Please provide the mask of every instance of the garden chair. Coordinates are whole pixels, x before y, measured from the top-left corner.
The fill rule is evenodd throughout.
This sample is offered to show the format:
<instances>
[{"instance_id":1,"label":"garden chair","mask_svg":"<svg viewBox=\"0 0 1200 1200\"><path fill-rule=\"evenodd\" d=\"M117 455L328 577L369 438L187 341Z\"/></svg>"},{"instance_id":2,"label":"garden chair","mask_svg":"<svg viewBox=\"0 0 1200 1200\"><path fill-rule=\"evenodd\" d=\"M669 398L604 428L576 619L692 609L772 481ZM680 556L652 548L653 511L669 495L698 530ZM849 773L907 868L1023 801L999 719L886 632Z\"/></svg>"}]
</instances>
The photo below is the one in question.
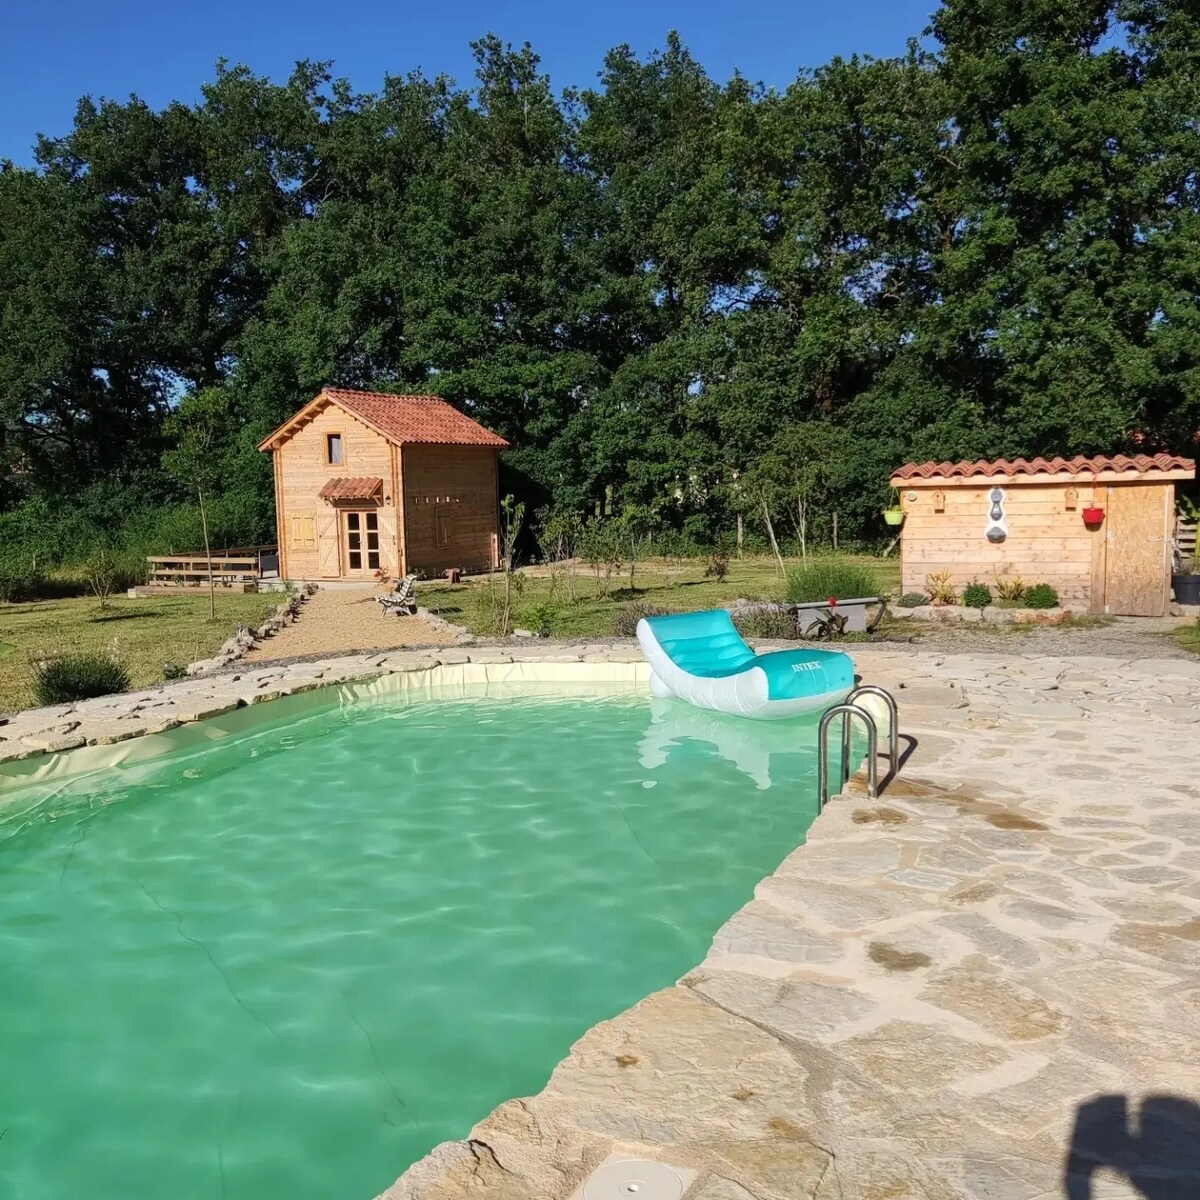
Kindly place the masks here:
<instances>
[{"instance_id":1,"label":"garden chair","mask_svg":"<svg viewBox=\"0 0 1200 1200\"><path fill-rule=\"evenodd\" d=\"M399 581L394 591L390 594L376 597L377 601L385 614L393 613L398 616L415 615L417 608L414 592L417 578L415 574L409 574Z\"/></svg>"}]
</instances>

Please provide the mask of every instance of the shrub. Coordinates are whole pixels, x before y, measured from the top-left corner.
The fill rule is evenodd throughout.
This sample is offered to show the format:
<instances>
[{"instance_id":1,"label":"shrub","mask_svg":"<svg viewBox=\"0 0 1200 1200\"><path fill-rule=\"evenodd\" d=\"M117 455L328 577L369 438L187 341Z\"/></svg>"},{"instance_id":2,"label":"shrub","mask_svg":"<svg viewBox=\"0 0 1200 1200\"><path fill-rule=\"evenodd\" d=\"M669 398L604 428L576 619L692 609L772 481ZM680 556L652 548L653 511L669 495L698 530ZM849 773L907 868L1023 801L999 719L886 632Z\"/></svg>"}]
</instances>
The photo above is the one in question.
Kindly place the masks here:
<instances>
[{"instance_id":1,"label":"shrub","mask_svg":"<svg viewBox=\"0 0 1200 1200\"><path fill-rule=\"evenodd\" d=\"M530 630L545 636L549 636L559 617L559 611L555 605L548 603L543 603L529 607L524 616L524 622Z\"/></svg>"},{"instance_id":2,"label":"shrub","mask_svg":"<svg viewBox=\"0 0 1200 1200\"><path fill-rule=\"evenodd\" d=\"M635 636L638 622L644 617L650 617L667 615L667 609L644 602L635 601L624 605L615 612L613 623L613 631L616 636L627 637Z\"/></svg>"},{"instance_id":3,"label":"shrub","mask_svg":"<svg viewBox=\"0 0 1200 1200\"><path fill-rule=\"evenodd\" d=\"M974 580L964 588L962 596L962 603L964 607L983 609L991 605L993 599L991 589L985 584Z\"/></svg>"},{"instance_id":4,"label":"shrub","mask_svg":"<svg viewBox=\"0 0 1200 1200\"><path fill-rule=\"evenodd\" d=\"M799 640L802 634L794 617L788 610L751 612L735 618L735 626L743 637L776 640Z\"/></svg>"},{"instance_id":5,"label":"shrub","mask_svg":"<svg viewBox=\"0 0 1200 1200\"><path fill-rule=\"evenodd\" d=\"M162 671L164 680L169 681L179 680L185 678L187 674L186 667L183 665L173 661L164 662Z\"/></svg>"},{"instance_id":6,"label":"shrub","mask_svg":"<svg viewBox=\"0 0 1200 1200\"><path fill-rule=\"evenodd\" d=\"M923 592L909 592L900 596L896 603L899 608L913 608L926 605L928 601L928 597Z\"/></svg>"},{"instance_id":7,"label":"shrub","mask_svg":"<svg viewBox=\"0 0 1200 1200\"><path fill-rule=\"evenodd\" d=\"M704 575L719 582L723 581L729 572L730 556L727 548L718 545L707 558Z\"/></svg>"},{"instance_id":8,"label":"shrub","mask_svg":"<svg viewBox=\"0 0 1200 1200\"><path fill-rule=\"evenodd\" d=\"M952 582L951 572L946 570L941 572L927 575L926 584L926 591L931 604L944 606L953 605L958 602L957 594Z\"/></svg>"},{"instance_id":9,"label":"shrub","mask_svg":"<svg viewBox=\"0 0 1200 1200\"><path fill-rule=\"evenodd\" d=\"M35 666L33 686L37 702L42 705L69 703L125 691L130 685L130 675L123 663L112 654L100 652L79 652L49 658Z\"/></svg>"},{"instance_id":10,"label":"shrub","mask_svg":"<svg viewBox=\"0 0 1200 1200\"><path fill-rule=\"evenodd\" d=\"M1021 599L1026 589L1026 584L1020 576L1002 577L997 576L995 580L995 588L998 598L1002 601L1015 602Z\"/></svg>"},{"instance_id":11,"label":"shrub","mask_svg":"<svg viewBox=\"0 0 1200 1200\"><path fill-rule=\"evenodd\" d=\"M1022 601L1025 606L1032 609L1047 609L1059 607L1059 595L1054 587L1045 583L1038 583L1026 589L1022 597Z\"/></svg>"},{"instance_id":12,"label":"shrub","mask_svg":"<svg viewBox=\"0 0 1200 1200\"><path fill-rule=\"evenodd\" d=\"M833 598L840 600L876 595L877 589L873 573L867 567L842 559L831 557L818 559L788 572L785 588L785 601L794 604L823 601Z\"/></svg>"},{"instance_id":13,"label":"shrub","mask_svg":"<svg viewBox=\"0 0 1200 1200\"><path fill-rule=\"evenodd\" d=\"M45 580L41 573L35 569L15 569L0 564L0 602L22 602L38 598L45 586Z\"/></svg>"},{"instance_id":14,"label":"shrub","mask_svg":"<svg viewBox=\"0 0 1200 1200\"><path fill-rule=\"evenodd\" d=\"M615 521L593 517L583 526L578 539L578 554L594 573L597 598L605 598L610 591L612 575L620 567L623 547L621 533Z\"/></svg>"}]
</instances>

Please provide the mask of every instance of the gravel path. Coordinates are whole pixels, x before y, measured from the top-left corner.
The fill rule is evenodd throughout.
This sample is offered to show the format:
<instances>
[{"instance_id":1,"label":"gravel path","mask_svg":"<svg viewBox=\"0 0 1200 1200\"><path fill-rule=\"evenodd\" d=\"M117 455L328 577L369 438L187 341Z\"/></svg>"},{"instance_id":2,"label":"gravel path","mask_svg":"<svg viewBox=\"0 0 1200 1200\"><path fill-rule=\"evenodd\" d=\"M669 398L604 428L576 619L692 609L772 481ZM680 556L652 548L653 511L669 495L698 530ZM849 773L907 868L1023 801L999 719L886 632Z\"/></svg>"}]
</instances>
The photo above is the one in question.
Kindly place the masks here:
<instances>
[{"instance_id":1,"label":"gravel path","mask_svg":"<svg viewBox=\"0 0 1200 1200\"><path fill-rule=\"evenodd\" d=\"M308 600L296 621L244 656L241 662L257 662L324 656L341 653L420 646L448 645L454 643L454 634L420 617L400 617L383 613L375 598L378 593L376 588L369 586L364 588L320 589Z\"/></svg>"}]
</instances>

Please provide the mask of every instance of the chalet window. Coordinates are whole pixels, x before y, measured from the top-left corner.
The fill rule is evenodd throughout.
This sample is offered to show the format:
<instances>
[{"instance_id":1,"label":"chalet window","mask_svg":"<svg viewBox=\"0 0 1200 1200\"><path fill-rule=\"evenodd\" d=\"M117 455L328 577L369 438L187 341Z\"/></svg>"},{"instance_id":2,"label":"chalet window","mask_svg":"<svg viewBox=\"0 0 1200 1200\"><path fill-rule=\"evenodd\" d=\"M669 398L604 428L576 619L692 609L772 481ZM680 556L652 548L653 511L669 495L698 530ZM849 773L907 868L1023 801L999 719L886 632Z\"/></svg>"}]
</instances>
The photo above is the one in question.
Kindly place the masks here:
<instances>
[{"instance_id":1,"label":"chalet window","mask_svg":"<svg viewBox=\"0 0 1200 1200\"><path fill-rule=\"evenodd\" d=\"M314 514L296 514L291 516L291 547L296 548L314 548L316 543Z\"/></svg>"},{"instance_id":2,"label":"chalet window","mask_svg":"<svg viewBox=\"0 0 1200 1200\"><path fill-rule=\"evenodd\" d=\"M439 548L451 546L454 538L453 512L442 510L435 512L436 544Z\"/></svg>"},{"instance_id":3,"label":"chalet window","mask_svg":"<svg viewBox=\"0 0 1200 1200\"><path fill-rule=\"evenodd\" d=\"M326 460L327 465L341 465L343 461L342 433L328 433L325 438Z\"/></svg>"}]
</instances>

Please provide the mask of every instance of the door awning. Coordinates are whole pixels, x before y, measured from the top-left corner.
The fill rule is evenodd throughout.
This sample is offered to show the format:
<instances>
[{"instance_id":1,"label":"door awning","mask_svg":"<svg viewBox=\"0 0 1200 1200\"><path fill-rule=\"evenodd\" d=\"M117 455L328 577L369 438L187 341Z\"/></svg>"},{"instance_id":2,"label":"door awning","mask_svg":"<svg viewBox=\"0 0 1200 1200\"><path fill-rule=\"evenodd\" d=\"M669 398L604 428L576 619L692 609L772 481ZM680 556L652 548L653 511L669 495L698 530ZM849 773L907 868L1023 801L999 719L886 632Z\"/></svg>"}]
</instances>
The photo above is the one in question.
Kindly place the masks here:
<instances>
[{"instance_id":1,"label":"door awning","mask_svg":"<svg viewBox=\"0 0 1200 1200\"><path fill-rule=\"evenodd\" d=\"M336 477L327 481L319 493L320 498L328 500L364 500L374 498L382 488L383 480L379 477Z\"/></svg>"}]
</instances>

